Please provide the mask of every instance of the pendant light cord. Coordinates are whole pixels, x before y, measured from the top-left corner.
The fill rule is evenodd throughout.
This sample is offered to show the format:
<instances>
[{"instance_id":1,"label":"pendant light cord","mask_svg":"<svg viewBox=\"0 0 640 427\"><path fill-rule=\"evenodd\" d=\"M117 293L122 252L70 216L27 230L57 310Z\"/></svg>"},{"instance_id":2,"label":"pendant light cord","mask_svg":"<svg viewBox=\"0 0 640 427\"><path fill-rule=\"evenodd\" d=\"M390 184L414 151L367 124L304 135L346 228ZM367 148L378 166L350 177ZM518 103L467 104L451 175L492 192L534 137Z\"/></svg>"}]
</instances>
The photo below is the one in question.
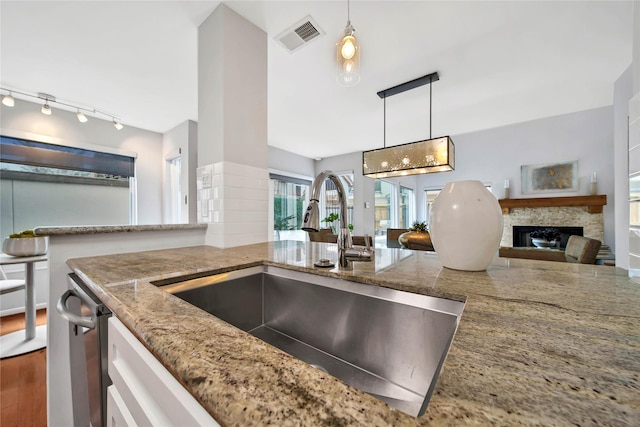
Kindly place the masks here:
<instances>
[{"instance_id":1,"label":"pendant light cord","mask_svg":"<svg viewBox=\"0 0 640 427\"><path fill-rule=\"evenodd\" d=\"M430 139L432 139L432 85L432 79L431 75L429 79L430 81L429 87L430 91L429 108L429 115L430 121L429 119L430 131Z\"/></svg>"},{"instance_id":2,"label":"pendant light cord","mask_svg":"<svg viewBox=\"0 0 640 427\"><path fill-rule=\"evenodd\" d=\"M383 148L386 148L386 95L383 99Z\"/></svg>"}]
</instances>

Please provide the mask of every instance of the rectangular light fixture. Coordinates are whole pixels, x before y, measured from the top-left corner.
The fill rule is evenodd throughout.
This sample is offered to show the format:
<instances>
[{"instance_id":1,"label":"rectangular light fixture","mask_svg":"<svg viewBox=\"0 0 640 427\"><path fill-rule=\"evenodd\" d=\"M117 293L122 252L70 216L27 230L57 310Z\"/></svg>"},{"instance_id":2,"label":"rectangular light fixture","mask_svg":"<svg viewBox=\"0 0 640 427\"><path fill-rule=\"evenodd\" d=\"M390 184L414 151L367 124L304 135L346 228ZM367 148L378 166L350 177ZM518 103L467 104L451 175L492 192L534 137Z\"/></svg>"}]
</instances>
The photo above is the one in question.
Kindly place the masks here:
<instances>
[{"instance_id":1,"label":"rectangular light fixture","mask_svg":"<svg viewBox=\"0 0 640 427\"><path fill-rule=\"evenodd\" d=\"M397 177L420 174L451 171L455 169L455 147L449 135L437 138L378 149L363 152L363 175L373 178Z\"/></svg>"},{"instance_id":2,"label":"rectangular light fixture","mask_svg":"<svg viewBox=\"0 0 640 427\"><path fill-rule=\"evenodd\" d=\"M378 92L378 96L385 101L384 116L385 125L384 138L385 144L383 148L363 152L363 175L372 178L378 178L397 177L420 174L451 171L455 170L455 148L453 142L449 136L431 138L432 89L432 83L439 80L439 73L435 72ZM386 98L427 84L430 84L429 103L430 125L429 139L421 141L386 147Z\"/></svg>"}]
</instances>

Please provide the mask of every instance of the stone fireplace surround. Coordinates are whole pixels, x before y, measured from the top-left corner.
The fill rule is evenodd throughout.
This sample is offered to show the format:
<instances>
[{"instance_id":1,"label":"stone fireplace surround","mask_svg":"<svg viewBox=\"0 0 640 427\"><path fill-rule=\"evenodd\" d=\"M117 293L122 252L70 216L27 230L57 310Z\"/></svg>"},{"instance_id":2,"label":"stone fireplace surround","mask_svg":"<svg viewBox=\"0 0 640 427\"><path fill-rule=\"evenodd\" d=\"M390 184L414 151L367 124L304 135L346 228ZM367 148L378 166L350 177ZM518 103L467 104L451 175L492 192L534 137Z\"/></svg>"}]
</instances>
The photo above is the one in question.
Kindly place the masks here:
<instances>
[{"instance_id":1,"label":"stone fireplace surround","mask_svg":"<svg viewBox=\"0 0 640 427\"><path fill-rule=\"evenodd\" d=\"M602 213L589 213L587 206L567 206L563 207L556 206L552 207L533 207L511 208L509 213L503 215L504 224L502 240L500 245L504 247L513 247L513 226L525 226L556 227L583 227L583 236L601 240L599 241L604 242L604 218Z\"/></svg>"}]
</instances>

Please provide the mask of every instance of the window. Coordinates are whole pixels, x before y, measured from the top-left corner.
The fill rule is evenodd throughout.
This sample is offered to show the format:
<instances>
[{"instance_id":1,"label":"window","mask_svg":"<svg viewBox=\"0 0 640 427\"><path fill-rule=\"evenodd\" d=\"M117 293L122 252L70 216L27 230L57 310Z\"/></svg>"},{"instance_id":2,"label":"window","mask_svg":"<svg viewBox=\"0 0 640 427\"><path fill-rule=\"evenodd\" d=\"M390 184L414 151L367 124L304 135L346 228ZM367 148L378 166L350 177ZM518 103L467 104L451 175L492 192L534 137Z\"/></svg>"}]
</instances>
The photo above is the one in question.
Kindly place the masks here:
<instances>
[{"instance_id":1,"label":"window","mask_svg":"<svg viewBox=\"0 0 640 427\"><path fill-rule=\"evenodd\" d=\"M4 235L38 226L101 225L135 224L135 157L36 141L2 135L0 139L0 172L2 216L0 224L0 233Z\"/></svg>"},{"instance_id":2,"label":"window","mask_svg":"<svg viewBox=\"0 0 640 427\"><path fill-rule=\"evenodd\" d=\"M415 201L414 190L410 188L400 185L400 189L399 194L400 194L399 207L399 228L410 228L415 220Z\"/></svg>"},{"instance_id":3,"label":"window","mask_svg":"<svg viewBox=\"0 0 640 427\"><path fill-rule=\"evenodd\" d=\"M390 182L377 179L375 182L375 187L374 198L375 210L374 217L375 223L374 227L376 236L386 236L386 232L387 228L396 228L397 220L396 210L397 203L396 190L396 186Z\"/></svg>"},{"instance_id":4,"label":"window","mask_svg":"<svg viewBox=\"0 0 640 427\"><path fill-rule=\"evenodd\" d=\"M294 240L305 241L307 237L305 232L301 230L304 211L308 204L311 181L282 175L270 174L273 187L273 208L274 240Z\"/></svg>"}]
</instances>

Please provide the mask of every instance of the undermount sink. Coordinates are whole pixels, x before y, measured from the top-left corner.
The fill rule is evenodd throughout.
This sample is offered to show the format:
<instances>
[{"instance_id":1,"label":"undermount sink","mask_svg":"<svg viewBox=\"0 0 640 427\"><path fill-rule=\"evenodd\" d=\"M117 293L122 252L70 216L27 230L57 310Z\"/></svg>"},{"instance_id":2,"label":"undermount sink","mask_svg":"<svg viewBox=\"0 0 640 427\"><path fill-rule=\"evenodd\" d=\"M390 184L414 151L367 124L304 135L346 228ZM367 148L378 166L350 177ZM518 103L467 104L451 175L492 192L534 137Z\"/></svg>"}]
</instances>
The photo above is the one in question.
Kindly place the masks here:
<instances>
[{"instance_id":1,"label":"undermount sink","mask_svg":"<svg viewBox=\"0 0 640 427\"><path fill-rule=\"evenodd\" d=\"M348 384L385 402L390 406L416 417L424 413L453 338L465 303L269 266L259 266L222 274L186 280L178 278L171 284L157 283L161 288L223 320L337 378Z\"/></svg>"}]
</instances>

